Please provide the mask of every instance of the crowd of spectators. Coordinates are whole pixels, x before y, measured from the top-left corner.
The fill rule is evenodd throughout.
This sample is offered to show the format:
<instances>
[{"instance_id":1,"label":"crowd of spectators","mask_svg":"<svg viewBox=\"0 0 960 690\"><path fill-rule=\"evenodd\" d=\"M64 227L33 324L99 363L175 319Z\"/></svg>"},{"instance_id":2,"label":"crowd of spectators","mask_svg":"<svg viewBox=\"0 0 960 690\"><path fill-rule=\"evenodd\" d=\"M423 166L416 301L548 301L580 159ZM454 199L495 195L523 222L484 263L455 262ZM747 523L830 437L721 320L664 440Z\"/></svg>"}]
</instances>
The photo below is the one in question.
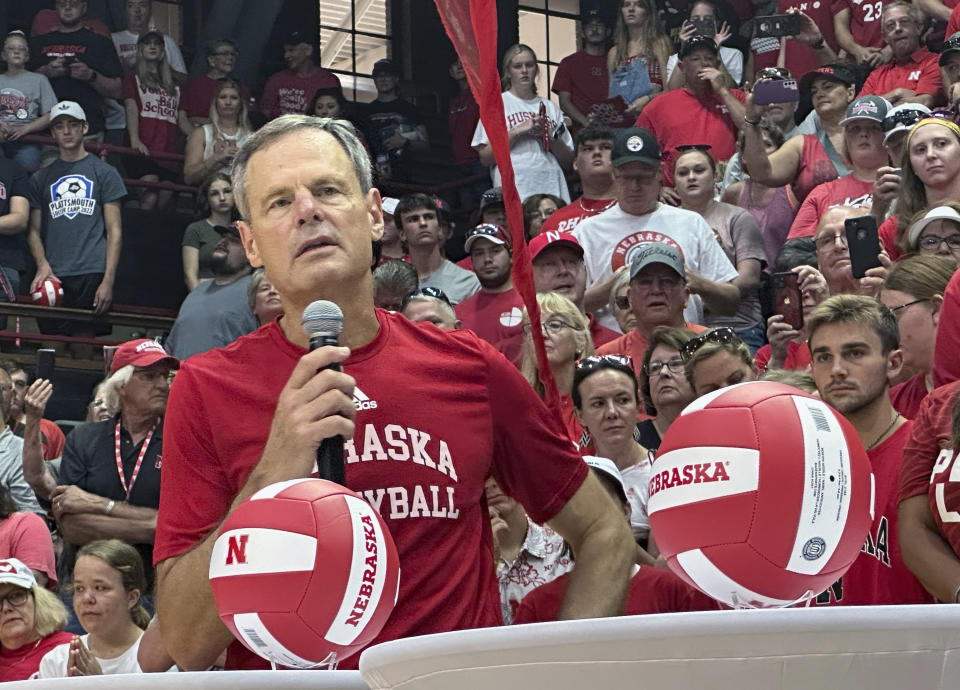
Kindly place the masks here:
<instances>
[{"instance_id":1,"label":"crowd of spectators","mask_svg":"<svg viewBox=\"0 0 960 690\"><path fill-rule=\"evenodd\" d=\"M168 534L195 515L158 516L164 422L171 381L181 376L177 429L189 428L206 403L197 374L221 377L241 405L265 405L264 429L283 380L249 399L229 374L243 349L273 346L293 302L289 276L277 274L250 217L247 163L284 135L288 115L313 115L352 164L361 190L373 180L423 190L380 199L363 222L379 224L369 264L344 290L370 291L379 319L400 319L404 338L427 343L431 372L481 354L522 382L522 400L547 399L545 364L560 396L551 442L575 446L633 534L633 570L621 610L628 614L718 608L666 569L646 509L651 464L674 419L697 397L744 381L775 380L821 397L852 424L874 467L877 503L869 536L856 563L814 606L960 602L960 541L953 467L960 444L960 331L960 31L960 6L950 2L820 2L801 11L795 3L619 0L614 17L593 8L580 17L580 50L562 60L551 86L557 103L536 91L541 63L531 47L517 43L502 55L502 102L524 226L509 228L498 164L459 60L448 67L458 91L449 99L447 145L400 90L400 72L390 59L373 65L376 98L368 104L348 101L336 75L317 64L314 39L295 31L282 44L285 67L256 94L233 74L238 47L227 37L206 45L207 72L189 81L177 42L152 27L150 0L126 0L126 26L114 33L86 17L84 0L58 0L30 29L5 36L0 81L0 282L7 300L54 277L64 286L63 305L105 312L111 307L121 244L123 203L147 210L169 208L175 188L146 184L129 193L123 181L172 182L198 187L195 219L182 236L183 277L189 293L167 338L129 340L113 352L84 423L66 434L43 416L54 387L0 360L0 565L0 680L236 665L215 648L223 629L196 655L182 656L152 621L155 583L174 570L189 537ZM576 580L576 555L566 540L493 474L475 478L501 599L496 619L506 624L555 620ZM415 179L418 159L436 150L449 151L452 174L467 182L443 199ZM529 314L515 282L520 237L526 243L547 358L537 359ZM296 255L332 256L344 239L337 231L297 239ZM83 147L91 140L126 144L136 151L117 169ZM778 38L759 34L757 18L779 11L796 18L796 33ZM41 320L40 331L88 339L100 334L94 323ZM363 410L374 387L365 381L351 403ZM359 460L387 457L369 443L369 427ZM190 508L216 525L215 503ZM315 196L345 194L333 178ZM49 130L53 145L22 138ZM189 375L176 373L182 362L199 362ZM278 194L272 204L300 207Z\"/></svg>"}]
</instances>

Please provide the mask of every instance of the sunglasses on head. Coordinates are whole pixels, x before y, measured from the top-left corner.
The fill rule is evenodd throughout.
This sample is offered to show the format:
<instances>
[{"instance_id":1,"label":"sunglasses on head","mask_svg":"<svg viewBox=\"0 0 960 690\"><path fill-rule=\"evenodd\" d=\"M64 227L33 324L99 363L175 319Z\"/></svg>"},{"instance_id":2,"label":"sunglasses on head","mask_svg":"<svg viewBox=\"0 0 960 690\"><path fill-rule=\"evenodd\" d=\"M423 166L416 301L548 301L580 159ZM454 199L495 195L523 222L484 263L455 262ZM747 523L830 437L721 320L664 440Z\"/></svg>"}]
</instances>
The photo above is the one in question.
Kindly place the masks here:
<instances>
[{"instance_id":1,"label":"sunglasses on head","mask_svg":"<svg viewBox=\"0 0 960 690\"><path fill-rule=\"evenodd\" d=\"M712 147L706 144L689 144L685 145L680 145L675 147L676 151L683 153L691 151L695 151L708 152Z\"/></svg>"},{"instance_id":2,"label":"sunglasses on head","mask_svg":"<svg viewBox=\"0 0 960 690\"><path fill-rule=\"evenodd\" d=\"M909 127L915 124L929 115L922 111L914 109L908 109L889 114L884 118L883 125L884 132L888 132L894 129L899 125Z\"/></svg>"},{"instance_id":3,"label":"sunglasses on head","mask_svg":"<svg viewBox=\"0 0 960 690\"><path fill-rule=\"evenodd\" d=\"M693 338L683 345L680 350L680 355L684 362L688 361L694 354L698 350L707 343L713 343L724 344L741 340L732 328L728 327L718 327Z\"/></svg>"},{"instance_id":4,"label":"sunglasses on head","mask_svg":"<svg viewBox=\"0 0 960 690\"><path fill-rule=\"evenodd\" d=\"M422 287L412 292L404 297L401 303L401 309L405 309L405 308L413 298L420 296L432 297L441 300L451 307L453 306L448 297L441 289L431 286Z\"/></svg>"},{"instance_id":5,"label":"sunglasses on head","mask_svg":"<svg viewBox=\"0 0 960 690\"><path fill-rule=\"evenodd\" d=\"M610 367L620 369L626 369L633 373L633 361L631 357L622 355L612 354L606 355L595 355L582 358L578 360L575 365L575 370L579 372L591 372L599 368Z\"/></svg>"},{"instance_id":6,"label":"sunglasses on head","mask_svg":"<svg viewBox=\"0 0 960 690\"><path fill-rule=\"evenodd\" d=\"M786 80L793 79L788 69L780 67L768 67L762 69L756 73L755 78L756 81L763 80Z\"/></svg>"}]
</instances>

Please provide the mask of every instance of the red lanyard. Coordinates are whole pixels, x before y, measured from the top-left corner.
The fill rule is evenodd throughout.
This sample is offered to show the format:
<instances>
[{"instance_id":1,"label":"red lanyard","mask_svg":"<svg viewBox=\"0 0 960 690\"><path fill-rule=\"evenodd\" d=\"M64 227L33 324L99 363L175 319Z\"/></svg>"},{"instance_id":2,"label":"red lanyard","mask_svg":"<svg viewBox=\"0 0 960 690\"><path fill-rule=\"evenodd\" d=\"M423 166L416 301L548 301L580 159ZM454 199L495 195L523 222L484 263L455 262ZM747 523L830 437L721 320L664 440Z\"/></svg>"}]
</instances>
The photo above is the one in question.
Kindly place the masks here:
<instances>
[{"instance_id":1,"label":"red lanyard","mask_svg":"<svg viewBox=\"0 0 960 690\"><path fill-rule=\"evenodd\" d=\"M144 439L128 486L124 475L121 454L121 436L120 432L121 426L118 420L115 429L115 455L120 482L126 494L126 500L129 501L131 492L140 472L141 466L156 426L156 424L151 428Z\"/></svg>"}]
</instances>

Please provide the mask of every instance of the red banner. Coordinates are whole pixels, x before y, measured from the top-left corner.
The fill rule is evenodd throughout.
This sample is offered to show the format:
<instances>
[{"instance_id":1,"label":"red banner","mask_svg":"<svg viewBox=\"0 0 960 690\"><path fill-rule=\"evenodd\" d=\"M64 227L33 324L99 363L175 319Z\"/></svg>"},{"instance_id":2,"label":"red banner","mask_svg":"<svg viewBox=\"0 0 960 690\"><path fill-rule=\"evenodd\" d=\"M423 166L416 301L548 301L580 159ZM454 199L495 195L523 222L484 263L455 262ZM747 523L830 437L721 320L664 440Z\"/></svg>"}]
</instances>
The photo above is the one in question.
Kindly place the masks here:
<instances>
[{"instance_id":1,"label":"red banner","mask_svg":"<svg viewBox=\"0 0 960 690\"><path fill-rule=\"evenodd\" d=\"M531 322L540 378L544 386L546 404L560 415L559 397L553 375L546 356L541 328L540 312L537 301L529 255L524 234L524 220L521 201L514 182L514 173L510 156L510 146L504 115L497 55L497 9L495 0L435 0L441 19L459 57L472 92L479 106L480 116L494 154L501 177L504 202L514 246L512 272L513 284L526 306Z\"/></svg>"}]
</instances>

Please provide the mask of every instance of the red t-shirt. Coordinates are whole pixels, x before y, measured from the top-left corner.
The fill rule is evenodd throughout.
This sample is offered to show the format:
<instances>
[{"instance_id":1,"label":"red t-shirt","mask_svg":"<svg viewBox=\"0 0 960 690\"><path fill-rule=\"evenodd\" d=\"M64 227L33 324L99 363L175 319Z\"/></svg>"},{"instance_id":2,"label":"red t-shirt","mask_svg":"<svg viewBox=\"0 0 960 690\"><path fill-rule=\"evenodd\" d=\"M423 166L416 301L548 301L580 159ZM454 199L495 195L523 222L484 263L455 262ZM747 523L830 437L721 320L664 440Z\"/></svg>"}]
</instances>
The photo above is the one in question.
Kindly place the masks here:
<instances>
[{"instance_id":1,"label":"red t-shirt","mask_svg":"<svg viewBox=\"0 0 960 690\"><path fill-rule=\"evenodd\" d=\"M339 80L333 72L321 67L316 67L308 76L302 77L290 70L284 70L271 76L265 84L262 98L261 109L272 119L284 114L304 114L318 89L341 86Z\"/></svg>"},{"instance_id":2,"label":"red t-shirt","mask_svg":"<svg viewBox=\"0 0 960 690\"><path fill-rule=\"evenodd\" d=\"M802 204L806 197L813 189L822 184L838 178L838 173L833 163L830 159L817 136L813 134L804 135L801 156L800 167L792 185L797 200Z\"/></svg>"},{"instance_id":3,"label":"red t-shirt","mask_svg":"<svg viewBox=\"0 0 960 690\"><path fill-rule=\"evenodd\" d=\"M853 39L857 44L863 47L881 48L885 47L881 31L881 16L884 4L883 0L876 0L872 2L865 0L838 0L834 7L834 12L838 12L844 9L850 9L848 26Z\"/></svg>"},{"instance_id":4,"label":"red t-shirt","mask_svg":"<svg viewBox=\"0 0 960 690\"><path fill-rule=\"evenodd\" d=\"M541 228L541 233L551 232L561 232L572 233L581 220L599 214L616 204L616 199L589 199L581 197L558 209L545 220Z\"/></svg>"},{"instance_id":5,"label":"red t-shirt","mask_svg":"<svg viewBox=\"0 0 960 690\"><path fill-rule=\"evenodd\" d=\"M837 53L839 47L836 41L833 19L833 3L826 0L811 3L807 0L779 0L777 13L785 13L790 9L798 9L809 15L819 29L826 43ZM816 69L820 66L818 61L810 47L788 37L786 44L786 66L797 80L807 73ZM764 67L776 66L779 53L779 39L768 40L769 50L755 51L754 69L759 70Z\"/></svg>"},{"instance_id":6,"label":"red t-shirt","mask_svg":"<svg viewBox=\"0 0 960 690\"><path fill-rule=\"evenodd\" d=\"M123 98L135 101L139 114L139 138L151 152L176 153L178 148L178 115L180 100L180 89L176 86L173 96L163 90L143 86L133 72L127 72L122 81ZM157 161L163 166L179 170L180 164L170 161Z\"/></svg>"},{"instance_id":7,"label":"red t-shirt","mask_svg":"<svg viewBox=\"0 0 960 690\"><path fill-rule=\"evenodd\" d=\"M590 112L593 104L607 100L610 81L606 63L606 54L591 55L583 49L562 59L557 69L551 89L553 93L569 92L574 106L587 116Z\"/></svg>"},{"instance_id":8,"label":"red t-shirt","mask_svg":"<svg viewBox=\"0 0 960 690\"><path fill-rule=\"evenodd\" d=\"M591 338L595 348L617 340L622 334L600 324L593 313L586 314L589 322Z\"/></svg>"},{"instance_id":9,"label":"red t-shirt","mask_svg":"<svg viewBox=\"0 0 960 690\"><path fill-rule=\"evenodd\" d=\"M644 127L654 134L663 152L664 186L673 187L673 166L677 155L676 146L690 144L705 144L710 146L710 153L716 161L727 161L736 151L735 147L737 130L726 106L714 92L704 96L696 96L686 88L679 88L660 95L651 101L640 114L634 126ZM743 91L731 88L730 93L742 103L745 98Z\"/></svg>"},{"instance_id":10,"label":"red t-shirt","mask_svg":"<svg viewBox=\"0 0 960 690\"><path fill-rule=\"evenodd\" d=\"M32 21L29 36L35 36L48 33L59 30L60 23L57 9L44 9L38 10ZM111 29L100 19L88 17L84 17L80 22L82 26L111 40Z\"/></svg>"},{"instance_id":11,"label":"red t-shirt","mask_svg":"<svg viewBox=\"0 0 960 690\"><path fill-rule=\"evenodd\" d=\"M926 386L924 373L920 373L903 382L892 387L890 391L891 402L896 410L907 419L915 419L922 403L929 393Z\"/></svg>"},{"instance_id":12,"label":"red t-shirt","mask_svg":"<svg viewBox=\"0 0 960 690\"><path fill-rule=\"evenodd\" d=\"M479 119L479 108L470 89L466 88L462 90L448 102L448 124L450 133L451 149L454 163L458 165L468 165L479 160L479 155L471 144Z\"/></svg>"},{"instance_id":13,"label":"red t-shirt","mask_svg":"<svg viewBox=\"0 0 960 690\"><path fill-rule=\"evenodd\" d=\"M538 525L551 520L583 483L588 469L566 437L562 426L512 364L470 331L443 331L378 309L379 332L371 342L354 350L342 368L356 380L356 395L363 394L364 406L357 411L355 437L345 443L346 483L381 513L397 546L402 572L397 606L375 643L416 635L502 624L498 584L495 576L490 522L483 496L485 479L492 475L507 494L518 499ZM155 563L184 553L217 527L260 458L270 430L277 399L295 365L307 351L288 341L275 321L225 347L197 355L184 362L171 389L165 422L162 487L154 549ZM228 668L264 668L268 664L236 642L228 650ZM355 669L359 653L345 662Z\"/></svg>"},{"instance_id":14,"label":"red t-shirt","mask_svg":"<svg viewBox=\"0 0 960 690\"><path fill-rule=\"evenodd\" d=\"M904 87L912 90L918 94L939 94L941 89L941 79L938 62L939 57L925 48L921 48L912 54L907 62L903 64L889 63L876 68L868 75L860 92L859 96L869 95L873 94L883 96L894 89Z\"/></svg>"},{"instance_id":15,"label":"red t-shirt","mask_svg":"<svg viewBox=\"0 0 960 690\"><path fill-rule=\"evenodd\" d=\"M189 118L209 118L210 107L212 102L217 84L217 80L206 75L202 75L193 79L187 83L182 93L180 106L186 113ZM249 103L252 97L252 92L245 85L241 85L241 96L245 102Z\"/></svg>"},{"instance_id":16,"label":"red t-shirt","mask_svg":"<svg viewBox=\"0 0 960 690\"><path fill-rule=\"evenodd\" d=\"M897 485L904 446L909 438L913 422L907 421L884 442L867 453L873 469L875 488L874 519L861 552L848 571L835 583L814 601L820 605L872 605L932 603L933 599L903 562L897 529L898 520L897 507L899 503Z\"/></svg>"},{"instance_id":17,"label":"red t-shirt","mask_svg":"<svg viewBox=\"0 0 960 690\"><path fill-rule=\"evenodd\" d=\"M799 237L814 237L821 216L831 208L839 206L848 206L864 208L864 214L869 214L873 199L872 195L873 183L859 180L852 173L817 186L807 195L800 207L788 234L787 240Z\"/></svg>"},{"instance_id":18,"label":"red t-shirt","mask_svg":"<svg viewBox=\"0 0 960 690\"><path fill-rule=\"evenodd\" d=\"M724 607L713 599L690 586L671 571L652 567L641 567L631 579L622 615L639 615L688 611L718 610ZM569 581L569 574L564 574L559 577L538 587L525 596L519 605L514 618L514 624L549 622L558 620L562 603Z\"/></svg>"},{"instance_id":19,"label":"red t-shirt","mask_svg":"<svg viewBox=\"0 0 960 690\"><path fill-rule=\"evenodd\" d=\"M57 582L54 552L49 529L43 519L37 514L30 512L16 512L0 522L0 559L17 558L33 570L45 573L49 580L47 588L56 590Z\"/></svg>"},{"instance_id":20,"label":"red t-shirt","mask_svg":"<svg viewBox=\"0 0 960 690\"><path fill-rule=\"evenodd\" d=\"M936 338L933 371L935 388L960 379L960 359L957 355L960 350L960 271L954 273L944 292Z\"/></svg>"},{"instance_id":21,"label":"red t-shirt","mask_svg":"<svg viewBox=\"0 0 960 690\"><path fill-rule=\"evenodd\" d=\"M508 359L515 364L519 364L523 340L522 319L524 304L518 292L512 289L498 293L489 293L482 290L455 306L456 317L461 321L461 327L472 331L484 340L492 345Z\"/></svg>"},{"instance_id":22,"label":"red t-shirt","mask_svg":"<svg viewBox=\"0 0 960 690\"><path fill-rule=\"evenodd\" d=\"M38 642L31 642L19 648L10 650L0 647L0 682L26 680L39 670L40 661L48 652L60 645L68 643L73 639L74 635L63 631L57 631Z\"/></svg>"},{"instance_id":23,"label":"red t-shirt","mask_svg":"<svg viewBox=\"0 0 960 690\"><path fill-rule=\"evenodd\" d=\"M898 222L898 216L894 214L880 225L878 229L878 233L881 243L891 260L895 262L901 260L903 253L897 244Z\"/></svg>"},{"instance_id":24,"label":"red t-shirt","mask_svg":"<svg viewBox=\"0 0 960 690\"><path fill-rule=\"evenodd\" d=\"M948 38L958 31L960 31L960 5L958 5L953 8L945 30L945 37Z\"/></svg>"},{"instance_id":25,"label":"red t-shirt","mask_svg":"<svg viewBox=\"0 0 960 690\"><path fill-rule=\"evenodd\" d=\"M806 342L800 343L789 341L787 344L787 354L782 368L785 370L794 370L809 371L811 366L812 360L809 348ZM754 363L760 373L764 373L772 357L772 350L769 344L766 344L757 350L754 359Z\"/></svg>"},{"instance_id":26,"label":"red t-shirt","mask_svg":"<svg viewBox=\"0 0 960 690\"><path fill-rule=\"evenodd\" d=\"M933 390L923 402L914 423L913 432L904 448L902 465L899 476L899 502L917 495L927 495L930 509L941 535L950 545L954 553L960 558L960 465L953 450L952 433L953 412L960 383L955 383Z\"/></svg>"},{"instance_id":27,"label":"red t-shirt","mask_svg":"<svg viewBox=\"0 0 960 690\"><path fill-rule=\"evenodd\" d=\"M614 340L597 348L597 353L601 355L612 354L618 354L631 357L635 373L638 379L641 377L644 356L648 346L648 338L642 335L635 329ZM687 322L684 327L695 333L699 333L708 329L703 326ZM648 415L643 418L650 418Z\"/></svg>"}]
</instances>

